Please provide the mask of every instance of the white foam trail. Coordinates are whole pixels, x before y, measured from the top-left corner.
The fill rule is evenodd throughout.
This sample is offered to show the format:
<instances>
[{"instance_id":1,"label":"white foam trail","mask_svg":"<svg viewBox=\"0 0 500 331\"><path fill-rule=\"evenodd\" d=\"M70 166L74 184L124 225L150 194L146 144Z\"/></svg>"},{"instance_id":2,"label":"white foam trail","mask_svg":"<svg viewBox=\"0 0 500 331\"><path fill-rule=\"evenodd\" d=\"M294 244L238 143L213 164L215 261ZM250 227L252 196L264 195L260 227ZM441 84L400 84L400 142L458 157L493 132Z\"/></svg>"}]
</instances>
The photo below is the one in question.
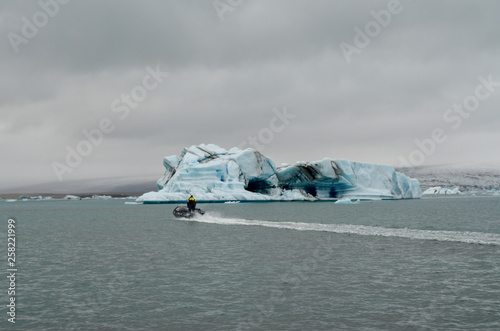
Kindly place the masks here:
<instances>
[{"instance_id":1,"label":"white foam trail","mask_svg":"<svg viewBox=\"0 0 500 331\"><path fill-rule=\"evenodd\" d=\"M352 234L368 236L396 237L401 238L457 242L476 244L495 245L500 245L500 234L475 232L443 231L438 231L411 229L400 229L360 225L340 224L305 223L301 222L277 222L257 220L253 220L226 218L208 214L206 214L202 217L191 219L185 219L185 221L193 221L203 223L207 223L225 225L235 225L258 226L274 228L304 231L320 231L337 233L342 234Z\"/></svg>"}]
</instances>

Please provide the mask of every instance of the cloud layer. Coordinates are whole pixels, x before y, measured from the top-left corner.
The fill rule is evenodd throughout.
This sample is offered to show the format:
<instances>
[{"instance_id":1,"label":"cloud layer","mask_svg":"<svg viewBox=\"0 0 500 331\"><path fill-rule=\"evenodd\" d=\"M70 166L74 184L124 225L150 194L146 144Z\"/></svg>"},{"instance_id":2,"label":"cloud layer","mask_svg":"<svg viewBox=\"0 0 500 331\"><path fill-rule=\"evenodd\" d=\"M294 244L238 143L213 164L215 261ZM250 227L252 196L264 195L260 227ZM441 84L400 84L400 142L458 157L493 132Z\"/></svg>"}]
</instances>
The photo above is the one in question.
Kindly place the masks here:
<instances>
[{"instance_id":1,"label":"cloud layer","mask_svg":"<svg viewBox=\"0 0 500 331\"><path fill-rule=\"evenodd\" d=\"M0 6L0 73L0 143L2 152L0 188L58 180L54 162L67 166L68 148L76 150L86 138L83 132L96 129L105 117L112 121L114 128L70 171L62 171L63 180L118 176L162 175L162 156L179 153L183 147L201 143L214 143L229 148L246 141L251 136L264 139L262 152L279 162L320 159L326 157L399 165L402 157L420 164L455 163L499 163L500 86L492 85L493 91L472 110L465 112L460 127L456 129L443 117L447 110L475 95L481 77L500 83L498 56L500 49L498 13L500 4L488 1L328 1L324 0L238 1L82 1L42 0L38 2L3 2ZM273 109L285 110L295 116L284 129L274 132L272 138L263 133L275 115ZM415 141L426 142L436 128L443 129L447 138L427 154ZM154 80L143 81L151 73L147 68L169 74L153 87ZM342 44L357 48L347 56ZM128 107L127 115L117 109L117 105ZM419 149L424 159L416 157Z\"/></svg>"}]
</instances>

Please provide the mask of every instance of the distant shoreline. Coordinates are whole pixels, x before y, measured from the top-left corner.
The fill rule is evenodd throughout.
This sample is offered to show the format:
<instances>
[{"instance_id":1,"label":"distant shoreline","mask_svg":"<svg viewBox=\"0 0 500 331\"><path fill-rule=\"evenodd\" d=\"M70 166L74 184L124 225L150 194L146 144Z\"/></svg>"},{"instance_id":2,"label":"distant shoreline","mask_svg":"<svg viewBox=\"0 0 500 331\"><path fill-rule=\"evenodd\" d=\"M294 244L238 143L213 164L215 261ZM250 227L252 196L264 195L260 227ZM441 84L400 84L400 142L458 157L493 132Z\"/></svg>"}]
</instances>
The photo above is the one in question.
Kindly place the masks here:
<instances>
[{"instance_id":1,"label":"distant shoreline","mask_svg":"<svg viewBox=\"0 0 500 331\"><path fill-rule=\"evenodd\" d=\"M131 196L140 196L146 192L119 192L109 193L95 192L93 193L34 193L0 193L0 198L7 199L17 199L22 196L36 197L37 196L47 197L51 197L55 199L61 199L68 195L74 195L83 198L89 198L95 195L106 196L110 196L113 198L123 198Z\"/></svg>"}]
</instances>

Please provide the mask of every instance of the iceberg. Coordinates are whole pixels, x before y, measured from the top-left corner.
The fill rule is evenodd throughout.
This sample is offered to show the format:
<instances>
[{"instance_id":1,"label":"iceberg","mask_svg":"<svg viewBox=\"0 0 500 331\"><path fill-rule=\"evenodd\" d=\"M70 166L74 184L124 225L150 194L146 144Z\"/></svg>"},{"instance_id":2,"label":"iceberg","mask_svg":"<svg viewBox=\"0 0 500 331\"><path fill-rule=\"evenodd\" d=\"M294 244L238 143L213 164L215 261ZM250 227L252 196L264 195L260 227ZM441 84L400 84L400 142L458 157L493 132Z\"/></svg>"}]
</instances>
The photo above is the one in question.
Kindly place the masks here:
<instances>
[{"instance_id":1,"label":"iceberg","mask_svg":"<svg viewBox=\"0 0 500 331\"><path fill-rule=\"evenodd\" d=\"M342 199L338 199L335 203L336 204L355 204L359 203L359 199L354 201L349 198L340 198Z\"/></svg>"},{"instance_id":2,"label":"iceberg","mask_svg":"<svg viewBox=\"0 0 500 331\"><path fill-rule=\"evenodd\" d=\"M235 147L228 150L213 144L201 144L183 149L179 156L175 155L165 157L162 162L166 170L164 174L157 182L158 191L145 193L136 200L146 202L177 201L186 201L192 193L199 202L220 201L254 201L346 199L409 199L422 197L418 180L410 178L403 174L395 171L392 166L356 162L340 159L327 158L312 162L298 162L292 165L284 164L277 166L273 160L250 148L243 150Z\"/></svg>"},{"instance_id":3,"label":"iceberg","mask_svg":"<svg viewBox=\"0 0 500 331\"><path fill-rule=\"evenodd\" d=\"M92 196L91 199L104 200L112 199L112 196L108 195L98 195L96 194Z\"/></svg>"},{"instance_id":4,"label":"iceberg","mask_svg":"<svg viewBox=\"0 0 500 331\"><path fill-rule=\"evenodd\" d=\"M431 187L426 190L421 194L424 195L455 195L463 193L460 191L458 186L452 187L445 187L438 186L434 187Z\"/></svg>"}]
</instances>

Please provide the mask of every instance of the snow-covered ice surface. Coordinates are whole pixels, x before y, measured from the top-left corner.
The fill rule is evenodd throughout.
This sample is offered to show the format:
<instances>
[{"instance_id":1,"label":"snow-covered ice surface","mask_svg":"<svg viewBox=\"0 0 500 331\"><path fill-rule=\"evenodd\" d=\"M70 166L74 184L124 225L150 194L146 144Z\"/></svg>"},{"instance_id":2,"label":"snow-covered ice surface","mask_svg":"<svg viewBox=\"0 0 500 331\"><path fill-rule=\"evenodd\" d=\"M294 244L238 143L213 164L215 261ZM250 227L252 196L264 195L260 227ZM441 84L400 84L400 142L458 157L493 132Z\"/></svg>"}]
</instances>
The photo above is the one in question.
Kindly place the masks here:
<instances>
[{"instance_id":1,"label":"snow-covered ice surface","mask_svg":"<svg viewBox=\"0 0 500 331\"><path fill-rule=\"evenodd\" d=\"M163 177L157 181L158 192L147 192L136 201L185 201L192 193L198 201L240 201L301 200L334 199L346 198L353 199L397 199L422 197L418 180L410 178L405 175L395 171L393 167L388 165L379 165L326 158L320 161L308 162L298 162L292 165L284 165L277 167L273 160L252 149L241 150L237 148L227 150L212 144L184 148L179 156L175 155L165 157L163 161L166 171Z\"/></svg>"}]
</instances>

